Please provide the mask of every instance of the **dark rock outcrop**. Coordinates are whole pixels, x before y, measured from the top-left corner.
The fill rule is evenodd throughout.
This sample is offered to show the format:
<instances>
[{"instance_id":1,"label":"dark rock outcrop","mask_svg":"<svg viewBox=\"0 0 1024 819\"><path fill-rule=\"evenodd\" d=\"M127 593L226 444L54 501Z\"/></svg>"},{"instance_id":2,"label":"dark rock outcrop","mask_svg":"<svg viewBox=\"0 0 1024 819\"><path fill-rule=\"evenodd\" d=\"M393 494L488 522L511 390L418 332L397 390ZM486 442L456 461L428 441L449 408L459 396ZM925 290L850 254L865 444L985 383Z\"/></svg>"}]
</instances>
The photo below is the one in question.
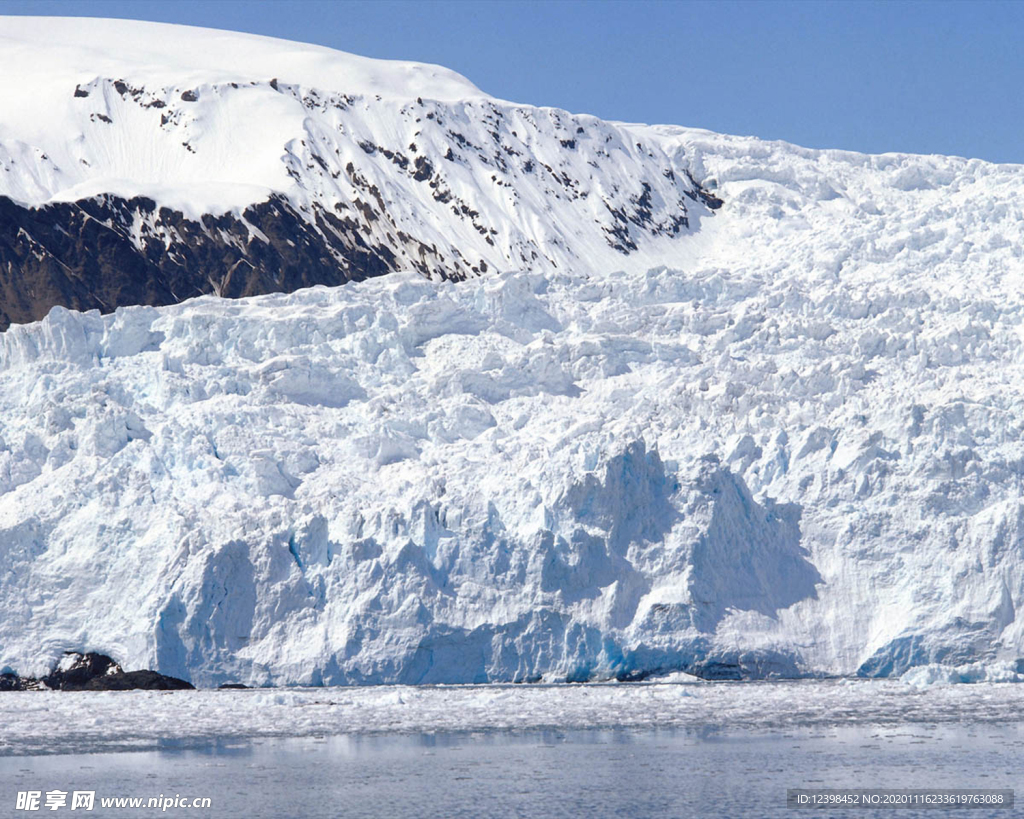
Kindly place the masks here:
<instances>
[{"instance_id":1,"label":"dark rock outcrop","mask_svg":"<svg viewBox=\"0 0 1024 819\"><path fill-rule=\"evenodd\" d=\"M140 689L145 690L190 690L195 687L183 680L165 675L149 670L140 670L96 677L88 681L81 690L93 691L106 690L116 691Z\"/></svg>"},{"instance_id":2,"label":"dark rock outcrop","mask_svg":"<svg viewBox=\"0 0 1024 819\"><path fill-rule=\"evenodd\" d=\"M9 672L0 675L0 691L16 691L46 689L74 691L130 690L136 689L153 690L182 690L194 688L191 684L183 680L148 670L125 672L110 656L94 653L66 652L63 658L49 674L40 679L24 678Z\"/></svg>"},{"instance_id":3,"label":"dark rock outcrop","mask_svg":"<svg viewBox=\"0 0 1024 819\"><path fill-rule=\"evenodd\" d=\"M95 653L80 654L68 652L57 666L42 681L48 688L63 690L82 690L91 681L104 676L123 673L119 665L108 656Z\"/></svg>"},{"instance_id":4,"label":"dark rock outcrop","mask_svg":"<svg viewBox=\"0 0 1024 819\"><path fill-rule=\"evenodd\" d=\"M332 286L393 272L400 266L396 248L371 245L364 237L362 214L314 208L312 215L297 212L285 198L276 196L246 209L242 215L205 216L196 222L143 196L130 199L108 196L28 208L0 195L0 332L13 323L26 323L43 318L54 304L82 311L96 309L107 313L122 305L169 305L198 295L215 294L233 298L294 290L318 284ZM417 258L403 263L414 268L429 250L405 235L403 247ZM466 276L453 264L450 279Z\"/></svg>"},{"instance_id":5,"label":"dark rock outcrop","mask_svg":"<svg viewBox=\"0 0 1024 819\"><path fill-rule=\"evenodd\" d=\"M19 691L24 690L24 684L20 677L15 674L8 672L0 674L0 692L7 691Z\"/></svg>"}]
</instances>

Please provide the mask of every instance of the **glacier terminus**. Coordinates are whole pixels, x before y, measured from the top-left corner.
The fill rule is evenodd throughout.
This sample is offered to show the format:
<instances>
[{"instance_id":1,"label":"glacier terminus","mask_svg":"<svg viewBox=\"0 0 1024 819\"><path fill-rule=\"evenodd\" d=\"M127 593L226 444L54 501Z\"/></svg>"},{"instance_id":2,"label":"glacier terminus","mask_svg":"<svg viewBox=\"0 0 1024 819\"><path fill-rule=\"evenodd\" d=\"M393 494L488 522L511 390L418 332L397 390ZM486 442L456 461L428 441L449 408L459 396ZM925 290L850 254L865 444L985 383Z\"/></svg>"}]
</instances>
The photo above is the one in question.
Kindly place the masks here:
<instances>
[{"instance_id":1,"label":"glacier terminus","mask_svg":"<svg viewBox=\"0 0 1024 819\"><path fill-rule=\"evenodd\" d=\"M1024 380L1024 167L951 157L823 151L682 127L623 124L492 99L446 69L369 60L265 38L111 21L44 27L32 18L6 18L0 31L0 63L18 59L19 49L53 48L53 58L0 91L0 254L5 329L0 348L0 669L40 677L67 651L93 651L202 686L637 680L681 671L713 679L840 676L1018 680L1024 666ZM100 56L88 42L101 29L124 45Z\"/></svg>"}]
</instances>

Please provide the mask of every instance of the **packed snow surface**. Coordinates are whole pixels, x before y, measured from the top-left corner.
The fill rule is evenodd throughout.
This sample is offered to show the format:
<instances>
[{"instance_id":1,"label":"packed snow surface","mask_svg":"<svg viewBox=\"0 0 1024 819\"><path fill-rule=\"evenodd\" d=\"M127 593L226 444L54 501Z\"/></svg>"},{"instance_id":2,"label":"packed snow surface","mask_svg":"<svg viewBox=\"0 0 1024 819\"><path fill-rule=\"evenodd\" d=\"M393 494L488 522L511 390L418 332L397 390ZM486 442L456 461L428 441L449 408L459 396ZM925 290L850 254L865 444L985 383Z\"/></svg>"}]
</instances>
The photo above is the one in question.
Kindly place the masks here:
<instances>
[{"instance_id":1,"label":"packed snow surface","mask_svg":"<svg viewBox=\"0 0 1024 819\"><path fill-rule=\"evenodd\" d=\"M38 677L70 649L108 653L126 669L151 668L204 685L466 682L634 677L653 672L899 675L918 665L967 666L970 679L1016 678L1024 652L1024 507L1023 168L955 158L818 151L682 128L630 126L623 132L656 157L674 157L726 203L673 240L672 265L620 271L582 241L589 200L555 199L547 222L530 210L536 231L573 213L561 265L529 265L458 284L431 282L411 272L349 286L232 302L209 297L166 308L125 308L104 316L55 309L39 324L12 327L0 339L0 667ZM423 71L384 66L379 82L413 89ZM436 97L475 93L440 71ZM0 109L28 95L5 84ZM3 29L9 39L32 29L28 22ZM313 49L303 60L342 60Z\"/></svg>"},{"instance_id":2,"label":"packed snow surface","mask_svg":"<svg viewBox=\"0 0 1024 819\"><path fill-rule=\"evenodd\" d=\"M879 728L887 738L920 739L931 737L941 725L1019 724L1024 686L1005 684L919 688L896 681L832 681L717 684L598 684L563 686L388 686L282 690L163 692L18 692L0 696L0 716L6 729L0 737L0 756L133 750L161 747L172 741L201 743L276 737L317 737L366 734L607 729L688 729L729 732L826 731Z\"/></svg>"},{"instance_id":3,"label":"packed snow surface","mask_svg":"<svg viewBox=\"0 0 1024 819\"><path fill-rule=\"evenodd\" d=\"M0 89L0 192L32 205L105 193L154 195L158 201L196 213L228 209L263 200L271 190L287 190L290 153L300 151L299 139L323 136L322 129L307 130L316 115L301 104L302 95L341 91L348 102L406 104L419 98L465 104L488 98L468 80L445 68L417 63L369 59L322 47L254 35L194 27L111 19L0 16L0 72L11 79ZM281 94L278 78L296 92Z\"/></svg>"},{"instance_id":4,"label":"packed snow surface","mask_svg":"<svg viewBox=\"0 0 1024 819\"><path fill-rule=\"evenodd\" d=\"M131 20L73 17L4 16L2 33L4 66L14 73L28 64L39 77L62 77L72 72L82 75L115 74L129 70L154 81L188 75L224 82L260 75L289 75L295 83L324 86L343 83L355 93L421 96L439 100L459 100L486 96L466 78L442 66L393 60L382 60L353 55L330 48L257 35L215 29ZM30 91L7 89L7 93L21 93L29 104Z\"/></svg>"}]
</instances>

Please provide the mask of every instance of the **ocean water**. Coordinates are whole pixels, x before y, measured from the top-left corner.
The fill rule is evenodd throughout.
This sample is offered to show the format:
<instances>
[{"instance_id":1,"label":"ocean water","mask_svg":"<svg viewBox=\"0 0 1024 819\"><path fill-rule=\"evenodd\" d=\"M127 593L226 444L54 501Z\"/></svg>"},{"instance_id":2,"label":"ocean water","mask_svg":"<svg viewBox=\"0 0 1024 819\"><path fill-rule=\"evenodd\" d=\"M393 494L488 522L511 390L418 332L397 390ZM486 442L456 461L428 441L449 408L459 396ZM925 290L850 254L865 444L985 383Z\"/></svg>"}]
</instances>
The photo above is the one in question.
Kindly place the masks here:
<instances>
[{"instance_id":1,"label":"ocean water","mask_svg":"<svg viewBox=\"0 0 1024 819\"><path fill-rule=\"evenodd\" d=\"M786 807L787 788L1012 788L1024 794L1024 725L981 723L795 728L783 731L715 728L389 734L218 742L174 740L144 751L0 756L0 815L195 816L310 819L344 817L705 817L894 816L901 817L950 815L932 810L793 810ZM92 813L68 808L34 813L16 810L18 791L95 790L96 800ZM152 809L102 808L100 797L171 797L210 797L210 809ZM953 812L975 818L1011 816L1008 810L973 809Z\"/></svg>"}]
</instances>

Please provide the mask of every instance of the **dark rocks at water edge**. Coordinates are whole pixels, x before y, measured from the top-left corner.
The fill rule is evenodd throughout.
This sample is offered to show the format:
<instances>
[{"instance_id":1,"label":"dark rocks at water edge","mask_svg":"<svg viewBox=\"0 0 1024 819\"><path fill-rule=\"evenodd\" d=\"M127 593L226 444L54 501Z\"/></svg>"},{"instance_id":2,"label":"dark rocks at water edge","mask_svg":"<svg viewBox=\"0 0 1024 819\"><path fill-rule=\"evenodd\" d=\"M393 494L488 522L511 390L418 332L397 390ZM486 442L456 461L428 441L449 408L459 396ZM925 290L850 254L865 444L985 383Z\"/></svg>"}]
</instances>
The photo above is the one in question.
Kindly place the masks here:
<instances>
[{"instance_id":1,"label":"dark rocks at water edge","mask_svg":"<svg viewBox=\"0 0 1024 819\"><path fill-rule=\"evenodd\" d=\"M186 690L195 688L189 682L150 670L140 670L125 672L110 656L94 653L66 652L60 661L49 674L41 678L22 677L10 672L0 674L0 691L49 690L79 691L168 690Z\"/></svg>"},{"instance_id":2,"label":"dark rocks at water edge","mask_svg":"<svg viewBox=\"0 0 1024 819\"><path fill-rule=\"evenodd\" d=\"M0 692L7 691L12 691L25 690L25 681L13 673L6 672L0 675Z\"/></svg>"}]
</instances>

